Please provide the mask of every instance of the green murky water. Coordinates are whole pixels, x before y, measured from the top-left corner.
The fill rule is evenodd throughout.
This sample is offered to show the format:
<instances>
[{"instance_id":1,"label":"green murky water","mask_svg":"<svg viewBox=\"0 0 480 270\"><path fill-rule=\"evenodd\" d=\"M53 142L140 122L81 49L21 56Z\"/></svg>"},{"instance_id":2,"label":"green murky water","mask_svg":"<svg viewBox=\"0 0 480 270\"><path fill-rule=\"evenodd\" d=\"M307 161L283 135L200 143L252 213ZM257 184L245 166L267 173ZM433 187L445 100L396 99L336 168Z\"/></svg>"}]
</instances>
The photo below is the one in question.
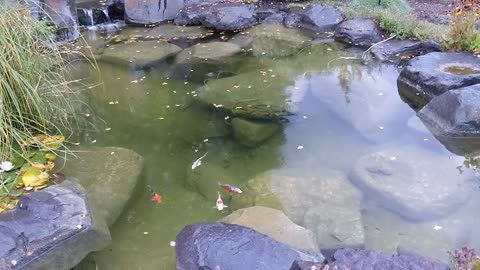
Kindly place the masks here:
<instances>
[{"instance_id":1,"label":"green murky water","mask_svg":"<svg viewBox=\"0 0 480 270\"><path fill-rule=\"evenodd\" d=\"M99 71L93 71L86 64L76 63L73 69L76 77L85 78L85 83L100 82L104 84L83 90L91 124L82 131L82 143L129 148L145 157L145 168L136 190L127 207L112 229L113 245L105 250L91 255L100 270L175 269L175 250L169 244L186 224L203 221L217 221L236 209L256 205L265 205L282 209L296 222L315 231L311 224L322 220L305 221L302 210L313 208L325 203L316 200L315 191L326 168L344 173L348 176L357 160L365 154L406 145L430 151L437 157L447 159L448 166L454 168L462 164L463 159L450 153L428 132L409 107L399 99L396 84L398 70L396 66L373 63L367 64L353 58L361 58L361 51L348 49L327 39L307 47L290 57L253 56L247 51L226 59L232 64L214 69L213 75L201 70L192 71L218 79L232 75L242 75L232 86L241 89L260 79L254 88L284 79L295 113L281 122L281 129L266 141L253 148L242 146L233 135L229 112L205 104L196 99L197 90L207 82L193 76L189 79L182 79L174 70L173 61L147 70L131 70L126 66L98 62ZM475 231L476 217L472 215L478 190L470 188L465 195L474 195L470 201L451 214L424 222L410 221L376 203L376 197L365 193L359 201L344 199L346 208L354 201L362 216L363 246L388 252L406 251L446 259L446 250L466 244L473 246L480 244L480 235ZM230 207L220 212L214 208L218 181L240 186L244 191L241 197L223 198ZM279 200L263 199L256 184L259 175L268 178ZM296 193L291 196L281 197L288 191L277 175L286 175L298 182ZM151 201L147 186L150 186L163 196L163 203L157 205ZM192 170L192 163L208 152L200 166ZM311 184L303 185L301 179L314 179ZM298 201L307 203L295 209Z\"/></svg>"}]
</instances>

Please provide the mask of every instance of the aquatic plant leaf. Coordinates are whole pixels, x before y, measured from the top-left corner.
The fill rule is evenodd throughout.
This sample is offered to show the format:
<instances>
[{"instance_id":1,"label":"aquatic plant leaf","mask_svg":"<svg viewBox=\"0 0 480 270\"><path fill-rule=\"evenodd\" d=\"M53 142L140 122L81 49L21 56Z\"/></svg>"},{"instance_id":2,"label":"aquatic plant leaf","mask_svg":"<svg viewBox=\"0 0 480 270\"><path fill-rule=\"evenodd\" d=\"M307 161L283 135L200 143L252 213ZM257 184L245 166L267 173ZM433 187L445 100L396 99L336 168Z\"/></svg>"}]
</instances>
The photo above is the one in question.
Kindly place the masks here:
<instances>
[{"instance_id":1,"label":"aquatic plant leaf","mask_svg":"<svg viewBox=\"0 0 480 270\"><path fill-rule=\"evenodd\" d=\"M42 164L46 162L46 154L43 152L39 151L35 151L35 154L30 157L29 159L30 163L40 163Z\"/></svg>"},{"instance_id":2,"label":"aquatic plant leaf","mask_svg":"<svg viewBox=\"0 0 480 270\"><path fill-rule=\"evenodd\" d=\"M57 156L55 154L51 153L47 153L46 152L45 157L47 160L51 160L51 161L55 160Z\"/></svg>"},{"instance_id":3,"label":"aquatic plant leaf","mask_svg":"<svg viewBox=\"0 0 480 270\"><path fill-rule=\"evenodd\" d=\"M40 141L41 143L47 147L49 148L41 148L40 150L45 152L50 150L51 149L57 149L63 145L61 144L65 141L65 137L61 135L57 135L53 136L47 137Z\"/></svg>"}]
</instances>

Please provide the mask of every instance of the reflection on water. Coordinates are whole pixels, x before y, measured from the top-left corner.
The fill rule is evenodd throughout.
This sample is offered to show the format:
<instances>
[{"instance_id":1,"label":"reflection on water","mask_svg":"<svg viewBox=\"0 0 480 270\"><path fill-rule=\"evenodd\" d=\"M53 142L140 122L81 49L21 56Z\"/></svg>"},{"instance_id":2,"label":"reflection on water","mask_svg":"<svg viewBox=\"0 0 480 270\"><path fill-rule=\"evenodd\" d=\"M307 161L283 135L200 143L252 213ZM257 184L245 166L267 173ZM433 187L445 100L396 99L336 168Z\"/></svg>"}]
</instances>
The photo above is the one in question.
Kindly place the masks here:
<instances>
[{"instance_id":1,"label":"reflection on water","mask_svg":"<svg viewBox=\"0 0 480 270\"><path fill-rule=\"evenodd\" d=\"M415 114L398 96L396 85L398 70L390 65L364 65L358 61L344 59L356 57L362 52L346 50L334 42L311 45L292 57L283 58L255 57L245 54L240 60L234 55L235 66L229 75L241 75L244 84L259 79L243 75L252 70L266 71L288 79L284 86L291 93L301 93L290 96L296 112L282 123L282 130L257 147L248 149L236 141L231 126L231 111L211 106L203 100L197 99L197 92L204 84L196 80L173 79L168 65L144 71L131 71L127 68L99 62L100 72L88 71L88 66L76 65L74 71L80 77L89 78L85 83L103 81L102 85L84 91L84 100L89 106L89 123L81 133L83 143L92 143L130 148L143 156L146 164L142 177L128 206L112 229L113 243L110 248L92 255L98 269L174 269L175 250L168 244L185 225L196 222L218 220L236 209L256 204L285 209L286 213L296 222L314 231L320 246L329 249L342 243L391 252L412 252L445 259L447 250L466 244L480 248L479 234L473 226L477 220L471 212L476 201L469 201L452 214L446 214L435 220L411 222L382 207L381 200L351 183L349 179L352 169L361 156L388 149L411 145L429 154L425 157L446 158L448 166L455 168L462 164L462 159L454 158L415 118ZM229 208L221 212L213 208L219 181L239 186L246 195L223 199ZM147 184L162 195L165 203L155 204L150 201ZM270 187L277 200L262 201L264 194L258 193L257 186ZM326 183L333 186L341 182L334 197L324 196ZM354 239L347 231L353 229L340 223L346 220L356 222ZM192 171L192 163L206 153L201 165ZM410 156L407 163L412 164L425 156ZM428 171L413 167L412 171L426 176ZM471 188L465 191L470 195L479 191ZM435 169L436 164L429 164L428 169ZM250 76L263 76L253 71ZM326 241L322 235L330 237Z\"/></svg>"}]
</instances>

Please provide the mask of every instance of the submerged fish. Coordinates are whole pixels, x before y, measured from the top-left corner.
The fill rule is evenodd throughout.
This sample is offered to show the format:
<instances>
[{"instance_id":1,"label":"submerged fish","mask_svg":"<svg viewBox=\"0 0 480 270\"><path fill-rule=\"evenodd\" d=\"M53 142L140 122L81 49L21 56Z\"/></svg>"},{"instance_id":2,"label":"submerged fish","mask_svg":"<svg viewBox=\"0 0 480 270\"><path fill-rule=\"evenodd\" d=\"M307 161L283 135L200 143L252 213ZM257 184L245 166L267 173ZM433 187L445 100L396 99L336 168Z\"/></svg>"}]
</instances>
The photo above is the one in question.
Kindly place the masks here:
<instances>
[{"instance_id":1,"label":"submerged fish","mask_svg":"<svg viewBox=\"0 0 480 270\"><path fill-rule=\"evenodd\" d=\"M218 197L216 201L216 205L213 207L216 208L220 211L224 210L222 209L229 206L225 205L224 205L223 201L219 192L217 190Z\"/></svg>"},{"instance_id":2,"label":"submerged fish","mask_svg":"<svg viewBox=\"0 0 480 270\"><path fill-rule=\"evenodd\" d=\"M242 190L239 188L235 186L227 184L218 183L221 187L230 193L238 194L242 193Z\"/></svg>"},{"instance_id":3,"label":"submerged fish","mask_svg":"<svg viewBox=\"0 0 480 270\"><path fill-rule=\"evenodd\" d=\"M158 203L162 203L163 200L161 196L157 193L149 186L147 186L151 194L151 200L154 201Z\"/></svg>"},{"instance_id":4,"label":"submerged fish","mask_svg":"<svg viewBox=\"0 0 480 270\"><path fill-rule=\"evenodd\" d=\"M194 170L194 169L202 164L202 160L208 153L208 152L206 153L195 161L194 162L192 165L192 170Z\"/></svg>"}]
</instances>

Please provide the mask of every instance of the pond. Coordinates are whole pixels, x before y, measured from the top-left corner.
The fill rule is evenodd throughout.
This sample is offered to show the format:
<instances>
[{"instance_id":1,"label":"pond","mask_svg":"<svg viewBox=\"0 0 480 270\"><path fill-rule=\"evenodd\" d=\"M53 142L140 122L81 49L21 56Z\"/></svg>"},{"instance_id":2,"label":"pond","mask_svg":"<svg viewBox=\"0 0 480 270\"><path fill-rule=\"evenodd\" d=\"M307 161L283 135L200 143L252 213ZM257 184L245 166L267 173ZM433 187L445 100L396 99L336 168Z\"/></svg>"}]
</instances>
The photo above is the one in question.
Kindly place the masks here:
<instances>
[{"instance_id":1,"label":"pond","mask_svg":"<svg viewBox=\"0 0 480 270\"><path fill-rule=\"evenodd\" d=\"M464 158L448 152L423 125L412 109L399 98L396 82L400 68L396 65L362 61L362 50L346 47L326 37L312 37L316 40L289 56L274 56L247 50L208 64L187 61L188 65L181 66L172 58L148 69L136 69L128 65L99 60L95 69L84 62L74 62L72 70L74 77L86 79L81 83L91 86L82 91L92 125L82 130L81 144L124 147L135 151L145 158L145 167L136 189L126 208L112 228L113 243L108 249L90 255L92 269L113 270L130 269L175 269L175 248L169 245L185 225L203 221L217 221L237 209L257 205L282 209L292 221L313 231L317 238L319 247L325 253L342 246L356 246L393 253L413 253L448 261L447 251L465 245L480 248L479 217L475 213L479 203L478 184L471 181L472 172L463 166ZM232 101L226 93L254 89L256 94L249 98L267 100L265 104L277 105L278 95L268 96L268 88L273 85L287 97L289 113L272 120L257 120L256 125L275 125L274 131L256 135L266 139L249 146L234 128L232 112L224 108L229 101L240 110L246 97ZM214 209L220 182L236 185L243 190L243 194L231 196L221 193L227 208L221 211ZM90 32L84 36L90 44L102 43L105 36L101 33ZM151 200L149 186L164 198L160 205ZM225 36L213 36L201 42L225 41ZM138 53L148 56L153 48L138 47ZM267 49L280 51L282 45L272 42ZM201 165L191 166L202 156ZM140 31L124 28L122 33Z\"/></svg>"}]
</instances>

